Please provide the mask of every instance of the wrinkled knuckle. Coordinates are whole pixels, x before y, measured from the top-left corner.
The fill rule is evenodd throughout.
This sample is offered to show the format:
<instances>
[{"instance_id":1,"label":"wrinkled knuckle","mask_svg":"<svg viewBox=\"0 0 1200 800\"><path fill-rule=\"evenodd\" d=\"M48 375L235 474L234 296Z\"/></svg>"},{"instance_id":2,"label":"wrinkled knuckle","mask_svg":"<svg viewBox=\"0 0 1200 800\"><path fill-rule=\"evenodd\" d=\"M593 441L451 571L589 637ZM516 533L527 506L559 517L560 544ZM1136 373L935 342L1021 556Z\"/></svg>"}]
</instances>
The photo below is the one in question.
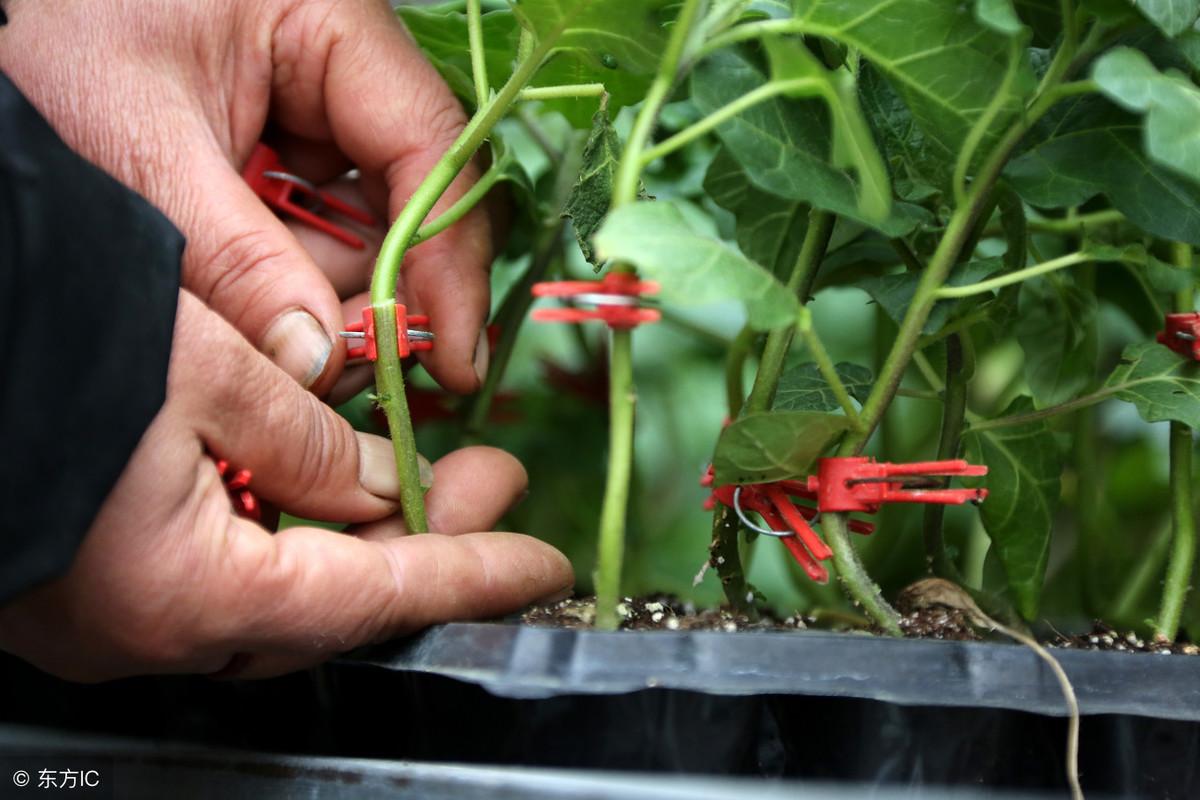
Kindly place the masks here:
<instances>
[{"instance_id":1,"label":"wrinkled knuckle","mask_svg":"<svg viewBox=\"0 0 1200 800\"><path fill-rule=\"evenodd\" d=\"M209 305L223 309L234 308L233 314L226 312L225 316L235 325L239 324L241 316L270 295L272 281L264 279L264 275L287 274L285 262L290 254L286 245L270 232L259 229L250 229L231 236L197 265L197 282L201 287L200 296ZM277 271L273 268L277 265L281 268Z\"/></svg>"}]
</instances>

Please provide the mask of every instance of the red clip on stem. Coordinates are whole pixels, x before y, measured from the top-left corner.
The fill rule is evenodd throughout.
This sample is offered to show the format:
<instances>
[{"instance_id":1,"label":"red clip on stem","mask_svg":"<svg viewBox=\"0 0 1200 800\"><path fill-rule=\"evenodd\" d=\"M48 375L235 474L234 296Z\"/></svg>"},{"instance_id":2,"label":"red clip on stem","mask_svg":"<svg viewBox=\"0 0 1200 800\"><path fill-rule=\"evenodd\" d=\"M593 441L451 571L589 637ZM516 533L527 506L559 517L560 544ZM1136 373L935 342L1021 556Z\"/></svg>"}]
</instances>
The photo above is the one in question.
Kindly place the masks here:
<instances>
[{"instance_id":1,"label":"red clip on stem","mask_svg":"<svg viewBox=\"0 0 1200 800\"><path fill-rule=\"evenodd\" d=\"M1157 341L1174 351L1188 358L1200 361L1200 313L1192 312L1188 313L1168 313L1165 318L1165 330L1157 335Z\"/></svg>"},{"instance_id":2,"label":"red clip on stem","mask_svg":"<svg viewBox=\"0 0 1200 800\"><path fill-rule=\"evenodd\" d=\"M434 343L433 334L427 331L409 330L409 325L428 326L430 317L423 315L407 315L406 305L396 304L397 334L398 355L402 358L407 358L412 352L432 350ZM360 339L362 344L349 347L347 354L349 359L365 359L376 362L378 356L375 333L375 321L372 307L367 307L362 310L362 323L350 323L342 334L344 338Z\"/></svg>"},{"instance_id":3,"label":"red clip on stem","mask_svg":"<svg viewBox=\"0 0 1200 800\"><path fill-rule=\"evenodd\" d=\"M778 536L809 578L823 584L828 581L828 572L817 562L829 559L833 554L827 544L818 536L809 523L818 515L818 508L794 503L791 498L816 500L816 493L809 490L802 481L780 481L771 483L739 486L727 485L715 488L705 503L705 508L711 510L717 502L732 508L740 507L758 513L770 530L790 534ZM874 526L866 522L852 519L849 523L850 530L864 535L874 532ZM711 466L701 481L701 485L711 487L715 478Z\"/></svg>"},{"instance_id":4,"label":"red clip on stem","mask_svg":"<svg viewBox=\"0 0 1200 800\"><path fill-rule=\"evenodd\" d=\"M306 208L295 202L293 198L296 193L313 199L317 210L326 207L334 212L365 225L372 225L376 222L371 214L348 204L329 193L318 190L312 183L289 172L283 165L277 153L265 145L258 143L244 167L241 175L251 189L269 206L278 211L286 213L356 249L363 249L366 245L360 238L317 215L313 208Z\"/></svg>"},{"instance_id":5,"label":"red clip on stem","mask_svg":"<svg viewBox=\"0 0 1200 800\"><path fill-rule=\"evenodd\" d=\"M632 329L641 324L656 322L662 318L659 310L638 306L638 298L643 295L656 293L660 287L656 282L642 281L630 273L610 272L600 281L565 281L536 283L532 288L533 296L540 297L578 298L580 302L591 304L594 308L552 308L535 310L532 317L535 321L577 323L594 320L602 321L614 329Z\"/></svg>"},{"instance_id":6,"label":"red clip on stem","mask_svg":"<svg viewBox=\"0 0 1200 800\"><path fill-rule=\"evenodd\" d=\"M879 463L868 457L819 459L818 475L808 477L806 484L808 491L817 493L817 504L821 512L877 512L883 503L929 503L951 505L983 501L987 496L987 490L982 488L964 489L941 489L929 481L912 481L920 478L984 476L989 469L982 465L970 465L964 460L931 461L906 464Z\"/></svg>"},{"instance_id":7,"label":"red clip on stem","mask_svg":"<svg viewBox=\"0 0 1200 800\"><path fill-rule=\"evenodd\" d=\"M233 469L226 459L216 459L215 463L218 472L223 481L232 503L236 511L243 516L257 521L261 519L261 508L256 497L248 488L253 474L247 469Z\"/></svg>"}]
</instances>

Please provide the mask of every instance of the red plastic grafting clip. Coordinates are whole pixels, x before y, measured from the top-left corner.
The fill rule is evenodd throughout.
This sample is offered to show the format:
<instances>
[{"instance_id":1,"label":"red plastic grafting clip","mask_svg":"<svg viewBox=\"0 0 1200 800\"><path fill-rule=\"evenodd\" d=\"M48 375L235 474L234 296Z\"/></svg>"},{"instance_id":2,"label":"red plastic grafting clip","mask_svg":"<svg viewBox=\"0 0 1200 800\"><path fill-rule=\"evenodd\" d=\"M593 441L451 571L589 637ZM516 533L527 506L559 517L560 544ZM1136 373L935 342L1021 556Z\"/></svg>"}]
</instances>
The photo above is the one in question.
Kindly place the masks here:
<instances>
[{"instance_id":1,"label":"red plastic grafting clip","mask_svg":"<svg viewBox=\"0 0 1200 800\"><path fill-rule=\"evenodd\" d=\"M236 511L243 516L257 521L261 519L261 507L256 497L248 488L253 474L247 469L233 469L226 459L215 459L216 468L223 481L232 503Z\"/></svg>"},{"instance_id":2,"label":"red plastic grafting clip","mask_svg":"<svg viewBox=\"0 0 1200 800\"><path fill-rule=\"evenodd\" d=\"M630 273L611 272L598 281L565 281L536 283L532 288L533 296L566 298L592 306L591 308L552 308L535 310L532 317L535 321L576 323L593 320L603 321L612 329L632 329L643 323L657 322L662 316L658 310L640 306L641 295L657 293L660 284L649 281L641 281Z\"/></svg>"},{"instance_id":3,"label":"red plastic grafting clip","mask_svg":"<svg viewBox=\"0 0 1200 800\"><path fill-rule=\"evenodd\" d=\"M1157 341L1183 356L1196 360L1200 360L1200 313L1196 312L1188 313L1168 313L1165 318L1165 330L1157 334Z\"/></svg>"},{"instance_id":4,"label":"red plastic grafting clip","mask_svg":"<svg viewBox=\"0 0 1200 800\"><path fill-rule=\"evenodd\" d=\"M809 492L815 493L820 512L877 512L883 503L927 503L953 505L983 501L987 496L987 490L982 488L956 489L942 488L941 477L974 477L986 475L989 469L984 465L972 465L963 460L920 462L905 464L879 463L868 457L820 458L817 475L808 477L805 485Z\"/></svg>"},{"instance_id":5,"label":"red plastic grafting clip","mask_svg":"<svg viewBox=\"0 0 1200 800\"><path fill-rule=\"evenodd\" d=\"M409 329L408 325L418 325L425 326L429 324L429 317L425 315L408 315L405 305L397 304L395 308L397 323L398 351L400 358L406 358L414 351L427 351L433 348L435 336L431 331ZM367 307L362 310L362 322L348 324L346 330L339 333L342 338L362 341L362 343L348 348L348 358L376 361L378 356L376 344L374 315L372 307Z\"/></svg>"},{"instance_id":6,"label":"red plastic grafting clip","mask_svg":"<svg viewBox=\"0 0 1200 800\"><path fill-rule=\"evenodd\" d=\"M372 225L376 222L371 214L348 204L329 193L321 191L309 181L287 171L276 152L260 142L255 147L242 172L243 179L266 204L276 210L290 215L356 249L362 249L366 246L362 239L319 216L317 212L326 209L365 225ZM293 197L297 194L310 198L309 207L298 204Z\"/></svg>"},{"instance_id":7,"label":"red plastic grafting clip","mask_svg":"<svg viewBox=\"0 0 1200 800\"><path fill-rule=\"evenodd\" d=\"M816 494L800 481L779 481L765 484L729 485L714 488L704 507L710 511L718 502L734 510L744 525L761 534L779 538L811 580L823 583L828 582L828 572L817 562L826 560L834 555L828 545L821 540L810 524L820 514L816 507L794 503L793 498L816 500ZM859 520L851 520L848 524L849 529L859 534L871 534L875 526ZM746 517L745 510L756 512L769 527L763 528ZM712 487L714 480L714 468L710 467L701 481L702 486Z\"/></svg>"}]
</instances>

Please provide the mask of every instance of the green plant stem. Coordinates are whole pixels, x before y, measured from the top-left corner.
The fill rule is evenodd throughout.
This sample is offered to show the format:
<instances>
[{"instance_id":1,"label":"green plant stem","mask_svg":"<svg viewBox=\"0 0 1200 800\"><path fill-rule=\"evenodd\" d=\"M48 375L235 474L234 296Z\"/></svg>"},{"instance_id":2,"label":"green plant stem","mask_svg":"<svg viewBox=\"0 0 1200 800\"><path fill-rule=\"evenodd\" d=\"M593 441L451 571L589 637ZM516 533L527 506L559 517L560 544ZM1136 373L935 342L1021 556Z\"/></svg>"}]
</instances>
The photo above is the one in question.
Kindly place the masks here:
<instances>
[{"instance_id":1,"label":"green plant stem","mask_svg":"<svg viewBox=\"0 0 1200 800\"><path fill-rule=\"evenodd\" d=\"M1174 641L1192 578L1196 547L1196 533L1194 511L1192 462L1193 444L1192 428L1181 422L1171 420L1169 441L1170 485L1172 516L1172 542L1160 610L1156 624L1155 639L1162 641ZM1176 242L1173 246L1173 260L1178 267L1191 270L1193 261L1192 247L1186 244ZM1178 293L1175 299L1175 311L1191 312L1194 305L1194 292L1190 287Z\"/></svg>"},{"instance_id":2,"label":"green plant stem","mask_svg":"<svg viewBox=\"0 0 1200 800\"><path fill-rule=\"evenodd\" d=\"M811 313L803 306L798 318L797 327L821 374L848 418L857 424L858 413L848 392L812 324Z\"/></svg>"},{"instance_id":3,"label":"green plant stem","mask_svg":"<svg viewBox=\"0 0 1200 800\"><path fill-rule=\"evenodd\" d=\"M529 87L522 90L518 97L519 101L539 101L588 97L601 97L606 93L605 85L601 83L588 83L586 84L572 84L544 87Z\"/></svg>"},{"instance_id":4,"label":"green plant stem","mask_svg":"<svg viewBox=\"0 0 1200 800\"><path fill-rule=\"evenodd\" d=\"M716 571L727 601L734 611L744 614L751 620L757 620L758 614L754 602L753 590L747 580L739 549L739 532L741 525L733 509L718 503L713 520L713 530L709 551L709 563Z\"/></svg>"},{"instance_id":5,"label":"green plant stem","mask_svg":"<svg viewBox=\"0 0 1200 800\"><path fill-rule=\"evenodd\" d=\"M797 296L802 306L806 303L816 279L818 268L827 248L832 233L835 216L827 212L815 210L810 213L807 231L799 253L787 281L787 288ZM750 394L743 409L747 413L767 411L772 405L785 359L796 330L794 326L788 325L769 332Z\"/></svg>"},{"instance_id":6,"label":"green plant stem","mask_svg":"<svg viewBox=\"0 0 1200 800\"><path fill-rule=\"evenodd\" d=\"M1159 615L1156 622L1155 639L1161 641L1175 641L1185 601L1190 588L1196 549L1196 535L1192 496L1192 461L1193 443L1191 427L1173 420L1170 424L1170 486L1172 517L1172 540Z\"/></svg>"},{"instance_id":7,"label":"green plant stem","mask_svg":"<svg viewBox=\"0 0 1200 800\"><path fill-rule=\"evenodd\" d=\"M900 616L882 597L878 587L867 573L857 556L847 530L847 515L843 513L822 514L821 528L824 538L834 552L834 562L838 577L846 590L870 618L886 632L895 636L903 636L899 623Z\"/></svg>"},{"instance_id":8,"label":"green plant stem","mask_svg":"<svg viewBox=\"0 0 1200 800\"><path fill-rule=\"evenodd\" d=\"M615 629L619 623L616 607L619 596L627 510L632 470L635 396L633 380L632 330L612 330L610 349L610 425L609 460L605 491L601 512L598 559L595 580L597 595L596 628ZM702 4L699 0L684 0L677 17L657 72L635 120L617 169L610 205L610 211L636 201L641 167L641 154L652 132L659 113L678 77L685 49ZM632 268L626 264L614 264L613 271L631 272Z\"/></svg>"},{"instance_id":9,"label":"green plant stem","mask_svg":"<svg viewBox=\"0 0 1200 800\"><path fill-rule=\"evenodd\" d=\"M1173 522L1168 519L1155 534L1148 548L1143 548L1139 557L1116 594L1111 609L1104 614L1104 618L1110 620L1115 624L1140 624L1140 620L1133 619L1138 601L1162 572L1171 543Z\"/></svg>"},{"instance_id":10,"label":"green plant stem","mask_svg":"<svg viewBox=\"0 0 1200 800\"><path fill-rule=\"evenodd\" d=\"M683 147L751 107L778 95L802 91L812 88L820 88L824 85L821 80L810 78L770 81L715 110L686 128L644 152L641 158L643 167L660 158Z\"/></svg>"},{"instance_id":11,"label":"green plant stem","mask_svg":"<svg viewBox=\"0 0 1200 800\"><path fill-rule=\"evenodd\" d=\"M757 333L748 324L743 327L729 347L725 361L725 381L728 411L728 419L733 420L741 414L745 399L743 379L745 364Z\"/></svg>"},{"instance_id":12,"label":"green plant stem","mask_svg":"<svg viewBox=\"0 0 1200 800\"><path fill-rule=\"evenodd\" d=\"M632 365L632 338L630 330L613 330L610 341L610 447L606 491L601 513L598 560L594 580L597 596L596 628L613 630L620 624L616 608L620 595L621 567L624 553L625 521L632 469L635 396Z\"/></svg>"},{"instance_id":13,"label":"green plant stem","mask_svg":"<svg viewBox=\"0 0 1200 800\"><path fill-rule=\"evenodd\" d=\"M385 414L391 435L401 489L401 504L408 529L415 534L427 530L423 491L420 485L420 472L399 355L395 309L395 297L400 267L411 240L434 205L511 106L520 90L537 69L557 38L549 35L530 52L528 58L518 64L506 85L481 107L417 188L390 228L377 259L370 289L379 357L376 363L376 384L380 404Z\"/></svg>"},{"instance_id":14,"label":"green plant stem","mask_svg":"<svg viewBox=\"0 0 1200 800\"><path fill-rule=\"evenodd\" d=\"M943 412L936 460L957 459L965 420L967 393L967 381L963 366L963 336L957 335L946 339L946 375L943 396ZM935 575L962 584L962 577L946 549L944 537L944 519L945 505L931 504L925 507L923 514L923 535L928 565Z\"/></svg>"},{"instance_id":15,"label":"green plant stem","mask_svg":"<svg viewBox=\"0 0 1200 800\"><path fill-rule=\"evenodd\" d=\"M481 10L480 0L467 0L467 18L469 47L473 82L476 98L476 107L481 108L486 104L490 90L486 64L482 33Z\"/></svg>"},{"instance_id":16,"label":"green plant stem","mask_svg":"<svg viewBox=\"0 0 1200 800\"><path fill-rule=\"evenodd\" d=\"M933 293L937 300L963 298L991 291L1028 280L1035 277L1072 266L1089 262L1092 256L1085 252L1075 252L1049 260L1039 264L976 283L962 286L944 286Z\"/></svg>"},{"instance_id":17,"label":"green plant stem","mask_svg":"<svg viewBox=\"0 0 1200 800\"><path fill-rule=\"evenodd\" d=\"M503 175L506 165L502 162L496 162L477 180L475 184L447 209L433 220L421 226L410 241L410 248L433 237L447 229L467 215L487 194Z\"/></svg>"}]
</instances>

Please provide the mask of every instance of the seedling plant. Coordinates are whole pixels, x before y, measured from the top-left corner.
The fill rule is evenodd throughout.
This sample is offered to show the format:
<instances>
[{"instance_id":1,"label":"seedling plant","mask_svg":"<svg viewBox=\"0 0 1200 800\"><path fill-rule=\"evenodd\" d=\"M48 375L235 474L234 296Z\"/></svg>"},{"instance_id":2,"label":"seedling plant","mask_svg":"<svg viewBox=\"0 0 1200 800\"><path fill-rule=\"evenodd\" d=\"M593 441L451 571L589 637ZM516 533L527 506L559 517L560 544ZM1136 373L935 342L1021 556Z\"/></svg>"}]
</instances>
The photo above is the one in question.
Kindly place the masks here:
<instances>
[{"instance_id":1,"label":"seedling plant","mask_svg":"<svg viewBox=\"0 0 1200 800\"><path fill-rule=\"evenodd\" d=\"M379 351L375 392L393 437L407 523L415 533L426 529L413 430L396 343L396 282L406 250L451 225L499 184L507 184L515 211L505 280L492 318L500 330L484 389L459 410L462 440L486 439L490 413L531 305L530 287L588 264L594 280L620 272L658 283L662 322L720 353L725 390L695 401L723 407L728 424L711 432L712 485L754 487L812 476L820 458L873 455L883 462L960 459L986 466L986 501L963 512L929 504L904 517L883 507L873 539L893 537L896 526L919 527L924 557L908 581L928 572L966 586L989 615L1010 621L1038 619L1053 551L1077 562L1084 611L1113 607L1098 592L1128 599L1154 595L1153 632L1173 641L1184 618L1194 561L1193 428L1200 424L1200 375L1187 330L1156 340L1168 312L1194 312L1194 247L1200 243L1200 26L1200 2L946 0L521 0L510 5L469 0L397 12L471 114L469 123L395 219L378 258L371 293ZM607 332L607 469L596 544L596 626L617 627L635 439L634 344L645 328L618 325ZM1154 430L1167 429L1169 528L1127 534L1112 524L1103 411L1124 402L1141 416L1140 453ZM715 503L708 559L732 608L753 617L764 600L747 578L747 559L790 557L752 532L729 504ZM899 616L866 568L850 535L851 515L834 511L815 522L851 611L882 632L900 634ZM845 336L820 308L825 297L870 301L871 345L838 362L828 342ZM432 221L430 211L466 163L478 156L488 165L476 187ZM740 333L700 325L687 308L734 303L745 309ZM963 528L984 537L987 575L981 568ZM905 428L926 429L932 416L933 434L906 442ZM537 170L515 152L522 143L536 150Z\"/></svg>"}]
</instances>

